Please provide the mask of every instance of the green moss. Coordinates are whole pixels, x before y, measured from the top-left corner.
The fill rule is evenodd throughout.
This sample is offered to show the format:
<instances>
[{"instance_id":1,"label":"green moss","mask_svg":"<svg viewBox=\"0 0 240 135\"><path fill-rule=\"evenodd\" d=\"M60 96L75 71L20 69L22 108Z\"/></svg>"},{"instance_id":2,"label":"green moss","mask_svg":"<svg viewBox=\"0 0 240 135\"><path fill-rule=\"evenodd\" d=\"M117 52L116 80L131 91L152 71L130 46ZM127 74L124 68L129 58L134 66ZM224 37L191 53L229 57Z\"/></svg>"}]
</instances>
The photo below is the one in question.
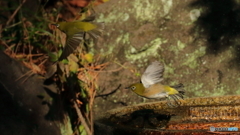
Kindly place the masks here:
<instances>
[{"instance_id":1,"label":"green moss","mask_svg":"<svg viewBox=\"0 0 240 135\"><path fill-rule=\"evenodd\" d=\"M197 50L192 53L188 54L186 54L187 57L185 58L187 58L183 64L181 65L185 65L193 69L199 66L197 65L199 64L197 60L198 58L205 55L206 51L206 47L204 46L203 46L201 47Z\"/></svg>"},{"instance_id":2,"label":"green moss","mask_svg":"<svg viewBox=\"0 0 240 135\"><path fill-rule=\"evenodd\" d=\"M66 115L64 122L66 123L62 124L60 123L59 127L60 125L60 131L62 135L72 135L73 134L72 130L71 123L70 119L68 115Z\"/></svg>"},{"instance_id":3,"label":"green moss","mask_svg":"<svg viewBox=\"0 0 240 135\"><path fill-rule=\"evenodd\" d=\"M217 86L216 87L214 90L214 94L213 92L211 96L216 96L227 95L228 92L229 94L229 90L228 86L227 86L223 84L220 84Z\"/></svg>"},{"instance_id":4,"label":"green moss","mask_svg":"<svg viewBox=\"0 0 240 135\"><path fill-rule=\"evenodd\" d=\"M173 4L173 1L171 0L162 0L163 9L164 11L164 15L170 14L169 13L169 12Z\"/></svg>"},{"instance_id":5,"label":"green moss","mask_svg":"<svg viewBox=\"0 0 240 135\"><path fill-rule=\"evenodd\" d=\"M125 33L122 38L122 43L125 44L130 44L129 37L129 33Z\"/></svg>"},{"instance_id":6,"label":"green moss","mask_svg":"<svg viewBox=\"0 0 240 135\"><path fill-rule=\"evenodd\" d=\"M130 17L130 15L128 13L124 12L120 12L117 10L112 10L112 12L111 12L107 15L101 14L103 13L99 14L99 16L96 20L96 22L103 22L107 24L110 23L124 22L128 20Z\"/></svg>"},{"instance_id":7,"label":"green moss","mask_svg":"<svg viewBox=\"0 0 240 135\"><path fill-rule=\"evenodd\" d=\"M191 96L198 96L196 97L203 96L207 96L205 95L203 90L201 90L204 84L202 83L197 83L199 82L194 83L192 82L191 84L191 81L188 85L187 93L188 92L189 93L193 93L195 94Z\"/></svg>"},{"instance_id":8,"label":"green moss","mask_svg":"<svg viewBox=\"0 0 240 135\"><path fill-rule=\"evenodd\" d=\"M165 16L170 13L169 12L172 6L172 0L162 0L161 2L158 0L147 0L143 1L135 0L136 1L131 1L131 3L133 7L131 12L133 12L134 13L137 20L141 22L145 22L146 21L150 22L154 22L156 21L155 17L157 16L161 17Z\"/></svg>"},{"instance_id":9,"label":"green moss","mask_svg":"<svg viewBox=\"0 0 240 135\"><path fill-rule=\"evenodd\" d=\"M177 45L172 45L167 48L168 51L172 51L177 55L178 55L180 50L181 52L186 46L187 45L179 40L177 41Z\"/></svg>"},{"instance_id":10,"label":"green moss","mask_svg":"<svg viewBox=\"0 0 240 135\"><path fill-rule=\"evenodd\" d=\"M237 91L236 89L236 94L240 95L240 89L239 87Z\"/></svg>"},{"instance_id":11,"label":"green moss","mask_svg":"<svg viewBox=\"0 0 240 135\"><path fill-rule=\"evenodd\" d=\"M167 77L168 77L168 75L170 76L174 74L174 72L175 68L170 65L172 64L166 65L165 63L164 70L165 68L164 73L166 74L168 74L164 76Z\"/></svg>"},{"instance_id":12,"label":"green moss","mask_svg":"<svg viewBox=\"0 0 240 135\"><path fill-rule=\"evenodd\" d=\"M145 47L142 47L147 49L142 49L142 52L141 49L138 53L137 51L134 47L130 46L128 50L125 51L127 52L125 52L127 60L133 62L137 60L143 60L148 58L148 56L158 56L159 54L157 50L160 48L161 44L168 42L166 41L168 40L164 40L160 38L156 38L156 39L145 45L143 46Z\"/></svg>"},{"instance_id":13,"label":"green moss","mask_svg":"<svg viewBox=\"0 0 240 135\"><path fill-rule=\"evenodd\" d=\"M180 50L180 51L184 49L186 46L187 45L178 40L177 43L178 50Z\"/></svg>"}]
</instances>

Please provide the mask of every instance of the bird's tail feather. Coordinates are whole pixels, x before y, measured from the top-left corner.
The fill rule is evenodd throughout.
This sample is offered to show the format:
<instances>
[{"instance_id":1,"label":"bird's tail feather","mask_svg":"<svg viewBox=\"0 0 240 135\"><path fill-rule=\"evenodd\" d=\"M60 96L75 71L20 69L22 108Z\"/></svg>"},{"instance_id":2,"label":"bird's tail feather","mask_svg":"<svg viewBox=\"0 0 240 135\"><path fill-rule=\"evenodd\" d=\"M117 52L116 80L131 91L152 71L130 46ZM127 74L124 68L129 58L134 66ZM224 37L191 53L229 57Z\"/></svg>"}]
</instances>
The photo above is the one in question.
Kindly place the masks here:
<instances>
[{"instance_id":1,"label":"bird's tail feather","mask_svg":"<svg viewBox=\"0 0 240 135\"><path fill-rule=\"evenodd\" d=\"M101 36L104 30L104 26L105 28L104 23L93 23L98 26L96 27L98 28L91 30L86 33L95 40Z\"/></svg>"},{"instance_id":2,"label":"bird's tail feather","mask_svg":"<svg viewBox=\"0 0 240 135\"><path fill-rule=\"evenodd\" d=\"M170 98L172 98L173 99L175 104L172 103L172 100L171 102L169 98L168 99L168 103L167 101L168 106L173 107L175 107L180 106L181 102L179 101L182 100L184 97L183 96L185 92L184 85L180 83L181 84L179 84L175 86L170 86L179 92L176 94L169 95Z\"/></svg>"},{"instance_id":3,"label":"bird's tail feather","mask_svg":"<svg viewBox=\"0 0 240 135\"><path fill-rule=\"evenodd\" d=\"M175 89L179 92L179 94L184 95L185 91L184 86L181 82L180 84L174 86L170 86Z\"/></svg>"}]
</instances>

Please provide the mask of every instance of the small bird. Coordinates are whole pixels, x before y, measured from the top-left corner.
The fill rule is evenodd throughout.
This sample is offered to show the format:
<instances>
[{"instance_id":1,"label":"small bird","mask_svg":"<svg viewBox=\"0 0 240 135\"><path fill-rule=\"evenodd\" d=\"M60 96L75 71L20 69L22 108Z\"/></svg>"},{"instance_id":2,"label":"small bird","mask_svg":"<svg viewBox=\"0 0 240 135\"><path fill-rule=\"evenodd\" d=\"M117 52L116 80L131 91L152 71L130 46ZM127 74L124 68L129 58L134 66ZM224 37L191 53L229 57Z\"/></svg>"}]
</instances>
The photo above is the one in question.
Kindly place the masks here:
<instances>
[{"instance_id":1,"label":"small bird","mask_svg":"<svg viewBox=\"0 0 240 135\"><path fill-rule=\"evenodd\" d=\"M84 42L84 38L85 34L90 34L88 35L94 39L97 39L102 34L103 28L103 23L95 23L91 22L91 23L89 22L95 20L95 16L90 16L83 20L78 20L70 22L59 22L55 24L52 25L54 25L63 32L67 35L66 44L62 53L58 60L59 61L60 61L67 58L79 45L79 44Z\"/></svg>"},{"instance_id":2,"label":"small bird","mask_svg":"<svg viewBox=\"0 0 240 135\"><path fill-rule=\"evenodd\" d=\"M172 86L164 85L160 83L163 79L164 66L159 62L157 61L154 62L152 62L147 68L143 74L141 78L141 82L140 83L136 83L129 86L128 89L130 89L134 92L140 96L147 98L167 98L168 100L168 102L167 102L169 106L177 106L172 104L171 103L169 97L171 98L179 105L178 99L183 99L184 91L185 91L184 88L183 84L179 84L175 86Z\"/></svg>"},{"instance_id":3,"label":"small bird","mask_svg":"<svg viewBox=\"0 0 240 135\"><path fill-rule=\"evenodd\" d=\"M68 56L76 50L79 45L85 41L85 35L87 34L92 38L95 40L99 37L100 37L102 33L104 28L104 24L102 23L94 23L90 21L93 21L95 19L95 15L91 15L82 20L78 20L70 22L59 22L55 24L51 24L54 25L59 29L66 34L67 38L66 40L66 44L60 57L52 64L47 68L47 72L45 76L45 78L49 78L53 76L53 75L57 70L57 65L59 65L59 61L62 61L63 59L67 59Z\"/></svg>"}]
</instances>

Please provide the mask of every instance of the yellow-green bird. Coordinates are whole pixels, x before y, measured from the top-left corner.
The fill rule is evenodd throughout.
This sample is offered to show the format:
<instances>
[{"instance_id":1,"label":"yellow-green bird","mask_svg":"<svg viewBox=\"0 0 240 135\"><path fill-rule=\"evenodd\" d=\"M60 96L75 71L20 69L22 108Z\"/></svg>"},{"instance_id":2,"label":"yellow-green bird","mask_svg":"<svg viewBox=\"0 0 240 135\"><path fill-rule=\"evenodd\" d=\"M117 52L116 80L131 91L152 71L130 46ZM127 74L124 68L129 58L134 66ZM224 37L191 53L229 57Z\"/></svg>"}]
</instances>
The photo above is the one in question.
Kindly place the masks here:
<instances>
[{"instance_id":1,"label":"yellow-green bird","mask_svg":"<svg viewBox=\"0 0 240 135\"><path fill-rule=\"evenodd\" d=\"M57 70L57 64L59 64L58 61L62 61L63 59L67 59L67 58L70 54L74 52L79 45L84 42L86 34L87 34L92 38L95 40L99 37L100 37L102 33L104 28L104 24L102 23L94 23L90 21L92 21L96 18L95 17L94 15L88 17L83 20L78 20L70 22L59 22L55 24L52 25L54 25L59 29L66 34L67 38L66 40L66 44L61 55L56 62L55 62L50 66L47 68L47 72L45 76L45 78L49 78L53 76L53 75Z\"/></svg>"},{"instance_id":2,"label":"yellow-green bird","mask_svg":"<svg viewBox=\"0 0 240 135\"><path fill-rule=\"evenodd\" d=\"M78 21L66 22L59 22L55 24L52 25L54 25L67 35L66 44L61 55L58 60L59 61L60 61L67 58L79 45L80 43L84 42L84 38L85 34L89 34L93 39L96 39L102 34L103 26L104 28L103 23L90 23L90 21L94 20L94 17L92 16L89 17L81 21L77 20Z\"/></svg>"},{"instance_id":3,"label":"yellow-green bird","mask_svg":"<svg viewBox=\"0 0 240 135\"><path fill-rule=\"evenodd\" d=\"M169 97L170 97L179 105L178 99L183 99L184 91L185 91L184 88L183 84L175 85L177 86L172 86L164 85L160 83L163 79L164 66L159 62L158 61L152 62L147 68L143 74L141 78L141 81L142 82L133 84L128 87L130 89L134 92L140 96L147 98L167 98L168 100L168 105L175 106L170 102Z\"/></svg>"}]
</instances>

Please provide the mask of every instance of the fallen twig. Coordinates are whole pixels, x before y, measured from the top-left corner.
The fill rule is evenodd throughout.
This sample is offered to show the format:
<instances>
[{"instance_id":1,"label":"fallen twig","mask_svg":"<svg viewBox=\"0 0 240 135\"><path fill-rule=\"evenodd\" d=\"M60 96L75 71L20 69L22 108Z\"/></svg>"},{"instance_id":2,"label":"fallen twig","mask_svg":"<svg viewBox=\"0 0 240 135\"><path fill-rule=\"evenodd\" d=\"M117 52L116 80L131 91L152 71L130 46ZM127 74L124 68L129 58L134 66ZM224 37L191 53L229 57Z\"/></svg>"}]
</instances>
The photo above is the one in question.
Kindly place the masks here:
<instances>
[{"instance_id":1,"label":"fallen twig","mask_svg":"<svg viewBox=\"0 0 240 135\"><path fill-rule=\"evenodd\" d=\"M94 97L98 98L96 97L101 97L105 98L110 95L116 92L121 86L121 84L119 84L119 86L114 90L106 94L98 95Z\"/></svg>"},{"instance_id":2,"label":"fallen twig","mask_svg":"<svg viewBox=\"0 0 240 135\"><path fill-rule=\"evenodd\" d=\"M12 21L14 17L20 9L22 6L26 1L27 0L23 0L22 2L14 12L10 17L6 23L6 26L8 26L11 21Z\"/></svg>"},{"instance_id":3,"label":"fallen twig","mask_svg":"<svg viewBox=\"0 0 240 135\"><path fill-rule=\"evenodd\" d=\"M89 128L80 110L78 107L76 102L74 100L74 107L76 110L78 116L81 122L81 123L86 131L88 135L92 135L92 133Z\"/></svg>"}]
</instances>

